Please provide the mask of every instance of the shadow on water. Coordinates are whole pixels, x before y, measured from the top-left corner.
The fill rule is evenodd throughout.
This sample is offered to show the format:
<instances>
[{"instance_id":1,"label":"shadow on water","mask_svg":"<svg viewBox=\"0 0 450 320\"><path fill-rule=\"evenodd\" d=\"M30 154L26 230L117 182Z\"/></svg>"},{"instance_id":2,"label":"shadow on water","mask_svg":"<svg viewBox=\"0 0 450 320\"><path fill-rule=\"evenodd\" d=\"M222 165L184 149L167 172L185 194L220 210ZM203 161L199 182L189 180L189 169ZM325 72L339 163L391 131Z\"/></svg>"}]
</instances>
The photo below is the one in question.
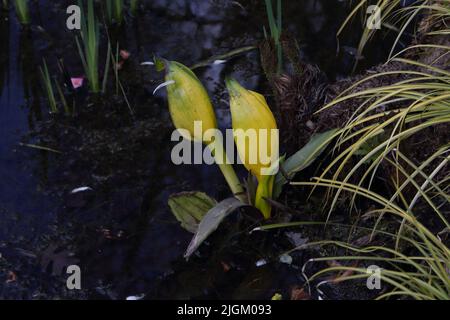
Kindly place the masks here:
<instances>
[{"instance_id":1,"label":"shadow on water","mask_svg":"<svg viewBox=\"0 0 450 320\"><path fill-rule=\"evenodd\" d=\"M0 24L1 50L0 55L0 236L0 298L123 298L129 295L144 293L150 298L269 298L275 292L288 292L288 288L303 282L297 269L277 263L256 268L255 261L264 258L276 260L279 253L292 247L285 238L272 238L244 233L255 222L238 214L210 239L214 246L205 245L200 255L187 262L181 259L191 236L179 226L168 209L167 200L170 194L183 191L202 190L219 200L229 196L218 169L212 166L176 166L170 161L172 128L163 92L152 97L151 91L161 82L161 75L151 68L140 66L140 62L151 60L154 54L191 65L215 55L248 45L255 45L262 36L262 26L267 22L262 1L251 1L244 6L235 1L210 1L156 0L142 2L137 18L127 17L125 26L110 29L113 41L132 54L119 73L136 116L131 118L122 96L114 93L114 78L106 96L97 100L88 99L83 89L76 96L77 115L71 118L60 115L49 116L38 67L46 58L52 74L58 73L57 61L63 61L71 77L83 75L73 35L65 29L65 9L72 1L38 1L33 8L34 25L29 29L21 29L12 12L3 14ZM310 0L300 5L295 1L285 2L286 28L298 38L305 60L318 64L332 79L349 74L351 58L335 54L336 42L335 33L348 9L340 2ZM257 52L249 52L222 65L210 66L196 70L212 96L221 127L230 127L223 77L231 73L251 89L260 88L264 81ZM83 291L66 290L63 265L78 263L83 271ZM20 142L55 148L58 153L23 147ZM79 187L88 187L86 192L71 193ZM104 40L99 57L106 57ZM16 280L7 282L12 272L17 276ZM300 265L304 258L300 254L297 258Z\"/></svg>"}]
</instances>

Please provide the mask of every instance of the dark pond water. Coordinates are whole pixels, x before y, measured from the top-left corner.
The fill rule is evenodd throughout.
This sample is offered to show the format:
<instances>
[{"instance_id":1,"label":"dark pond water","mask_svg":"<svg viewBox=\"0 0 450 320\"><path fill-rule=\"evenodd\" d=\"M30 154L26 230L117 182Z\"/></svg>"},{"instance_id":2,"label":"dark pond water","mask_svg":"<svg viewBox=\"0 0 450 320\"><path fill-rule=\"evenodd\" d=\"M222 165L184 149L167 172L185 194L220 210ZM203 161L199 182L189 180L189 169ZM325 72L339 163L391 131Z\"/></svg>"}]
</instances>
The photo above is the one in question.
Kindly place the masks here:
<instances>
[{"instance_id":1,"label":"dark pond water","mask_svg":"<svg viewBox=\"0 0 450 320\"><path fill-rule=\"evenodd\" d=\"M127 16L125 26L110 31L112 40L132 54L120 72L121 81L136 116L131 117L122 95L116 95L112 75L107 95L99 100L88 99L84 88L68 99L76 105L77 117L50 116L38 69L45 57L52 74L58 74L57 60L63 61L70 76L75 77L83 74L73 34L65 29L65 9L72 1L37 1L32 4L33 25L29 30L22 29L12 10L2 12L0 30L0 207L0 298L86 298L123 299L129 295L144 294L149 298L269 298L276 292L286 292L294 285L301 285L303 280L298 269L278 264L256 268L255 262L290 248L286 239L278 239L276 245L256 236L236 241L238 232L232 228L211 240L216 246L205 246L203 253L188 263L182 257L191 237L173 218L167 206L168 195L180 191L201 190L218 199L227 198L228 192L217 168L206 166L174 166L170 160L172 130L163 91L154 97L151 92L161 81L161 76L153 68L140 66L140 62L151 60L154 54L190 65L233 49L255 44L263 37L262 28L266 23L263 1L187 0L144 0L137 17ZM354 58L344 50L336 54L336 31L349 9L342 1L306 0L302 1L284 1L284 25L298 40L305 61L318 64L331 80L349 75ZM228 127L230 122L223 80L225 75L232 74L250 88L264 90L265 79L260 69L258 52L250 52L221 65L196 69L211 94L222 127ZM63 265L78 264L82 270L83 291L66 290ZM385 48L372 49L365 62L368 66L379 57ZM358 32L350 32L340 45L355 46ZM56 149L58 153L32 148L23 144L32 144ZM103 31L100 62L105 58L105 35ZM92 190L71 195L73 189L89 186Z\"/></svg>"}]
</instances>

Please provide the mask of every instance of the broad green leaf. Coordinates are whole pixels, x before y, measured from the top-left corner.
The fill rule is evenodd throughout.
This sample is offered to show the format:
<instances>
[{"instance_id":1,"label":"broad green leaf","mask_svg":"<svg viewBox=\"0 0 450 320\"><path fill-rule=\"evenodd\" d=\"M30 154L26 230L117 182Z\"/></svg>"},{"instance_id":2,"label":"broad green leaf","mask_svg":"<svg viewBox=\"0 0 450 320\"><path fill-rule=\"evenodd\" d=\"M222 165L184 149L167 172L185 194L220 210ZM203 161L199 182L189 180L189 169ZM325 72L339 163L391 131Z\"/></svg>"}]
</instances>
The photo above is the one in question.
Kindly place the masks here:
<instances>
[{"instance_id":1,"label":"broad green leaf","mask_svg":"<svg viewBox=\"0 0 450 320\"><path fill-rule=\"evenodd\" d=\"M199 225L196 233L188 247L186 252L184 256L188 259L198 248L205 240L208 236L216 230L225 217L234 211L239 208L247 205L240 201L235 198L229 198L219 203L214 207L206 213Z\"/></svg>"},{"instance_id":2,"label":"broad green leaf","mask_svg":"<svg viewBox=\"0 0 450 320\"><path fill-rule=\"evenodd\" d=\"M334 137L338 129L334 129L321 133L315 134L305 146L290 157L281 165L281 169L278 173L275 180L274 187L273 198L276 199L281 193L283 185L287 182L285 175L290 179L297 173L311 165L314 161L325 149Z\"/></svg>"},{"instance_id":3,"label":"broad green leaf","mask_svg":"<svg viewBox=\"0 0 450 320\"><path fill-rule=\"evenodd\" d=\"M184 192L182 193L174 194L169 197L168 204L172 212L183 228L190 232L195 233L200 222L209 210L215 206L217 202L204 193L200 192Z\"/></svg>"}]
</instances>

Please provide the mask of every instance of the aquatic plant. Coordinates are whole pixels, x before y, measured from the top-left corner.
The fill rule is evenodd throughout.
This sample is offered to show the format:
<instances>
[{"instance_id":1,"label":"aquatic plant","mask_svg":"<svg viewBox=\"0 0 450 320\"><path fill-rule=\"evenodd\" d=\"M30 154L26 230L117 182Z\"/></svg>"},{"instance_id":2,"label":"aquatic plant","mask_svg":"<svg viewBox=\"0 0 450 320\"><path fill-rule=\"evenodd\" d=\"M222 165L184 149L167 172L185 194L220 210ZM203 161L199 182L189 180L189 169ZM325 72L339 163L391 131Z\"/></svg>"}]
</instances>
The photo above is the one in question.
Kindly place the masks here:
<instances>
[{"instance_id":1,"label":"aquatic plant","mask_svg":"<svg viewBox=\"0 0 450 320\"><path fill-rule=\"evenodd\" d=\"M124 0L106 0L106 11L107 15L108 23L113 24L111 23L116 22L117 24L121 24L123 20L124 4Z\"/></svg>"},{"instance_id":2,"label":"aquatic plant","mask_svg":"<svg viewBox=\"0 0 450 320\"><path fill-rule=\"evenodd\" d=\"M47 99L49 103L51 113L59 113L58 105L53 85L55 85L57 90L60 102L63 108L66 115L70 115L71 111L68 105L68 103L64 93L63 89L57 80L52 77L49 72L47 63L45 59L43 59L43 64L39 68L39 70L47 96Z\"/></svg>"},{"instance_id":3,"label":"aquatic plant","mask_svg":"<svg viewBox=\"0 0 450 320\"><path fill-rule=\"evenodd\" d=\"M26 25L30 23L31 21L29 10L29 6L28 0L14 0L14 2L16 13L21 24Z\"/></svg>"},{"instance_id":4,"label":"aquatic plant","mask_svg":"<svg viewBox=\"0 0 450 320\"><path fill-rule=\"evenodd\" d=\"M283 65L283 59L282 46L280 40L281 35L282 31L282 4L281 0L277 0L277 4L276 19L275 17L273 8L272 4L272 0L265 0L266 10L267 15L269 24L270 34L271 39L273 40L276 48L277 56L277 72L281 73ZM267 39L269 38L264 27L265 38Z\"/></svg>"},{"instance_id":5,"label":"aquatic plant","mask_svg":"<svg viewBox=\"0 0 450 320\"><path fill-rule=\"evenodd\" d=\"M99 61L99 44L100 38L99 29L99 25L96 18L94 10L94 0L87 0L87 13L84 9L82 1L79 1L79 5L83 10L81 21L81 29L80 33L81 39L81 44L77 35L76 40L79 53L89 84L90 89L93 93L97 93L101 90L100 86L98 65Z\"/></svg>"},{"instance_id":6,"label":"aquatic plant","mask_svg":"<svg viewBox=\"0 0 450 320\"><path fill-rule=\"evenodd\" d=\"M198 78L190 69L180 63L173 61L164 61L166 72L165 79L167 86L168 101L170 114L175 127L179 129L187 130L188 136L183 131L179 132L186 138L198 142L202 142L211 148L217 163L231 190L237 198L244 200L244 191L238 178L226 155L221 141L211 141L202 134L210 129L217 129L217 120L208 94ZM202 122L202 132L198 133L194 128L196 121Z\"/></svg>"},{"instance_id":7,"label":"aquatic plant","mask_svg":"<svg viewBox=\"0 0 450 320\"><path fill-rule=\"evenodd\" d=\"M136 16L139 4L139 0L131 0L130 3L130 11L133 16Z\"/></svg>"},{"instance_id":8,"label":"aquatic plant","mask_svg":"<svg viewBox=\"0 0 450 320\"><path fill-rule=\"evenodd\" d=\"M58 93L59 97L65 113L66 115L70 115L72 113L70 109L67 101L63 90L61 86L58 81L55 81L55 83Z\"/></svg>"},{"instance_id":9,"label":"aquatic plant","mask_svg":"<svg viewBox=\"0 0 450 320\"><path fill-rule=\"evenodd\" d=\"M43 68L39 67L40 72L42 77L45 89L46 89L47 97L49 104L51 113L57 113L58 111L57 105L53 88L53 82L48 70L48 67L46 62L44 58L43 63Z\"/></svg>"},{"instance_id":10,"label":"aquatic plant","mask_svg":"<svg viewBox=\"0 0 450 320\"><path fill-rule=\"evenodd\" d=\"M267 220L271 215L271 207L269 203L266 199L272 199L272 194L275 174L274 169L269 167L278 165L278 150L279 146L277 125L274 117L265 99L261 94L245 89L235 79L226 79L226 85L230 95L230 106L232 118L232 123L237 149L244 166L258 179L258 186L256 192L255 205L262 213ZM248 131L253 129L256 133L255 139L251 141L247 141L246 136ZM277 157L275 162L262 160L264 156L273 161L273 156ZM274 129L277 134L273 135Z\"/></svg>"}]
</instances>

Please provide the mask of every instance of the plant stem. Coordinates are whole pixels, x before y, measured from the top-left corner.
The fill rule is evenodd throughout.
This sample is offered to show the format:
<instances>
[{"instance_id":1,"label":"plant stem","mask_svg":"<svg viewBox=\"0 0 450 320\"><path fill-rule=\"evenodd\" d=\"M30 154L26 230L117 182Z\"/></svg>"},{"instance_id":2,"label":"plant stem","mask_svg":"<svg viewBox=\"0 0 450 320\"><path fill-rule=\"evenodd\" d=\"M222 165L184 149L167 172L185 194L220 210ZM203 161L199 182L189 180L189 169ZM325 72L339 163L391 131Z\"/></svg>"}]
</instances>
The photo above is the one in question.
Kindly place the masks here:
<instances>
[{"instance_id":1,"label":"plant stem","mask_svg":"<svg viewBox=\"0 0 450 320\"><path fill-rule=\"evenodd\" d=\"M234 170L225 151L221 142L215 142L207 145L211 150L214 155L216 163L219 167L232 192L236 198L245 203L246 201L245 193L241 183Z\"/></svg>"},{"instance_id":2,"label":"plant stem","mask_svg":"<svg viewBox=\"0 0 450 320\"><path fill-rule=\"evenodd\" d=\"M270 203L265 200L268 199L272 199L274 181L275 175L262 175L258 180L258 185L256 193L255 202L255 207L259 209L263 215L266 220L271 217L271 207Z\"/></svg>"}]
</instances>

